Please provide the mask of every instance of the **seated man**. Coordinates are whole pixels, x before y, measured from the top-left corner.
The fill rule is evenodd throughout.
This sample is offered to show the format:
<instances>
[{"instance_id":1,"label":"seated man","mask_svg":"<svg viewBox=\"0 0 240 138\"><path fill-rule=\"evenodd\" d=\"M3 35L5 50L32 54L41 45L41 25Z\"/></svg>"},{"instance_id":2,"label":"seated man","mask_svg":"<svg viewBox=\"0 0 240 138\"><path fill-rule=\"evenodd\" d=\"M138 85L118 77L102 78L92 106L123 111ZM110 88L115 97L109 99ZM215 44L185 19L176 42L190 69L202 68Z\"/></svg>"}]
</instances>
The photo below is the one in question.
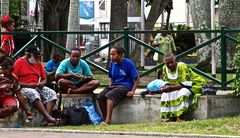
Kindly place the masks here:
<instances>
[{"instance_id":1,"label":"seated man","mask_svg":"<svg viewBox=\"0 0 240 138\"><path fill-rule=\"evenodd\" d=\"M84 60L80 59L81 55L81 52L79 48L73 48L71 51L71 53L70 58L68 58L62 61L58 68L56 72L56 79L58 80L58 84L62 90L67 91L67 94L88 94L93 93L93 92L99 85L99 81L97 80L93 80L93 75L88 65Z\"/></svg>"},{"instance_id":2,"label":"seated man","mask_svg":"<svg viewBox=\"0 0 240 138\"><path fill-rule=\"evenodd\" d=\"M21 88L21 92L25 95L26 95L33 107L37 109L43 116L44 117L41 123L42 125L46 125L50 123L58 124L58 121L54 120L56 119L50 116L50 115L53 109L56 99L57 101L57 96L55 92L51 89L45 86L46 82L46 75L43 67L39 59L41 55L38 47L34 45L31 45L27 47L27 48L24 56L16 60L14 64L14 74L18 77Z\"/></svg>"}]
</instances>

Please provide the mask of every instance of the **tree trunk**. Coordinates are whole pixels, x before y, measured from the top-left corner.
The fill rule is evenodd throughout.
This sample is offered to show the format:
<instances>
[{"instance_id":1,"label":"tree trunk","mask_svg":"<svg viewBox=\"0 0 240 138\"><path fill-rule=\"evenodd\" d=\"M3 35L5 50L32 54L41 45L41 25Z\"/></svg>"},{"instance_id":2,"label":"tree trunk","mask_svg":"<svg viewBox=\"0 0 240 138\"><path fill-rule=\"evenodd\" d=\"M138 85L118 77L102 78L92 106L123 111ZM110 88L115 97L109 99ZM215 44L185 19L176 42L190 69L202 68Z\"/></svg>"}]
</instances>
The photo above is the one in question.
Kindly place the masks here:
<instances>
[{"instance_id":1,"label":"tree trunk","mask_svg":"<svg viewBox=\"0 0 240 138\"><path fill-rule=\"evenodd\" d=\"M127 26L127 0L112 0L111 3L111 11L110 26L110 30L121 30L125 27ZM110 40L114 40L112 39L116 38L111 35L112 37L111 36Z\"/></svg>"},{"instance_id":2,"label":"tree trunk","mask_svg":"<svg viewBox=\"0 0 240 138\"><path fill-rule=\"evenodd\" d=\"M65 31L67 30L68 20L69 6L70 0L55 0L57 1L44 0L44 23L44 31ZM54 48L45 43L44 48L44 61L50 60L49 59L50 55L53 55L53 52L57 51L64 57L63 55L65 54L64 52ZM51 34L53 35L46 35L49 39L65 47L66 43L66 37L65 33L64 35Z\"/></svg>"},{"instance_id":3,"label":"tree trunk","mask_svg":"<svg viewBox=\"0 0 240 138\"><path fill-rule=\"evenodd\" d=\"M1 14L0 18L1 18L5 15L9 15L9 0L1 0L1 9L0 14L1 12L0 16ZM1 27L0 29L1 31Z\"/></svg>"},{"instance_id":4,"label":"tree trunk","mask_svg":"<svg viewBox=\"0 0 240 138\"><path fill-rule=\"evenodd\" d=\"M145 22L145 30L153 30L155 24L159 17L163 12L165 8L171 4L172 4L172 0L152 0L151 7L150 11L147 18ZM146 34L145 37L145 42L147 42L148 43L150 38L150 34Z\"/></svg>"},{"instance_id":5,"label":"tree trunk","mask_svg":"<svg viewBox=\"0 0 240 138\"><path fill-rule=\"evenodd\" d=\"M141 15L141 3L140 2L142 1L138 0L129 0L128 3L127 7L128 5L128 17L140 17Z\"/></svg>"},{"instance_id":6,"label":"tree trunk","mask_svg":"<svg viewBox=\"0 0 240 138\"><path fill-rule=\"evenodd\" d=\"M70 0L69 13L68 27L68 31L78 31L80 30L79 19L79 0ZM72 48L78 46L76 45L77 35L75 34L68 34L67 37L66 48L67 50L71 50ZM65 56L68 57L68 55Z\"/></svg>"},{"instance_id":7,"label":"tree trunk","mask_svg":"<svg viewBox=\"0 0 240 138\"><path fill-rule=\"evenodd\" d=\"M211 7L210 7L211 5L210 0L191 0L189 1L190 3L191 9L191 13L193 21L194 29L202 29L200 28L204 25L208 30L211 26Z\"/></svg>"},{"instance_id":8,"label":"tree trunk","mask_svg":"<svg viewBox=\"0 0 240 138\"><path fill-rule=\"evenodd\" d=\"M162 13L165 8L170 4L171 4L172 0L153 0L152 2L150 11L147 19L145 25L145 29L148 30L153 30L154 26L154 25L159 17Z\"/></svg>"},{"instance_id":9,"label":"tree trunk","mask_svg":"<svg viewBox=\"0 0 240 138\"><path fill-rule=\"evenodd\" d=\"M130 57L133 61L134 62L136 67L140 66L141 56L141 45L136 43L133 41L131 41L130 50ZM141 15L141 5L140 0L129 0L128 3L128 17L140 17ZM130 25L130 29L134 27L135 30L140 30L141 26L141 23L137 23L135 24L131 26ZM141 34L135 34L135 36L137 39L141 39ZM136 54L137 53L139 54Z\"/></svg>"},{"instance_id":10,"label":"tree trunk","mask_svg":"<svg viewBox=\"0 0 240 138\"><path fill-rule=\"evenodd\" d=\"M199 30L209 30L211 27L211 5L210 0L190 0L191 13L194 27L194 29ZM211 52L208 51L211 51L211 46L205 46L205 47L198 50L198 59L200 63L205 62L209 65L208 69L210 72L210 66ZM196 44L198 45L209 40L211 36L211 34L202 33L200 34L195 34Z\"/></svg>"},{"instance_id":11,"label":"tree trunk","mask_svg":"<svg viewBox=\"0 0 240 138\"><path fill-rule=\"evenodd\" d=\"M240 27L240 17L239 15L240 11L239 4L240 6L240 1L238 0L219 0L220 14L219 16L220 26L224 26L231 29L236 29ZM227 58L228 56L227 63L229 69L230 67L230 69L234 67L233 64L233 58L236 51L236 46L237 44L232 42L232 41L227 40ZM227 35L229 35L235 38L239 34L235 33L231 33Z\"/></svg>"},{"instance_id":12,"label":"tree trunk","mask_svg":"<svg viewBox=\"0 0 240 138\"><path fill-rule=\"evenodd\" d=\"M1 18L0 16L1 19L4 15L9 15L9 0L1 0L1 12L0 10L1 14Z\"/></svg>"},{"instance_id":13,"label":"tree trunk","mask_svg":"<svg viewBox=\"0 0 240 138\"><path fill-rule=\"evenodd\" d=\"M117 30L121 30L125 27L127 26L127 0L111 0L111 13L110 18L111 16L110 21L110 31ZM110 36L109 40L111 41L117 38L119 36L116 34L110 34ZM110 59L109 56L111 55L109 54L108 53L108 59L107 66L108 64ZM124 42L120 43L117 45L122 45L123 47L123 43ZM110 48L109 47L109 52L110 53Z\"/></svg>"}]
</instances>

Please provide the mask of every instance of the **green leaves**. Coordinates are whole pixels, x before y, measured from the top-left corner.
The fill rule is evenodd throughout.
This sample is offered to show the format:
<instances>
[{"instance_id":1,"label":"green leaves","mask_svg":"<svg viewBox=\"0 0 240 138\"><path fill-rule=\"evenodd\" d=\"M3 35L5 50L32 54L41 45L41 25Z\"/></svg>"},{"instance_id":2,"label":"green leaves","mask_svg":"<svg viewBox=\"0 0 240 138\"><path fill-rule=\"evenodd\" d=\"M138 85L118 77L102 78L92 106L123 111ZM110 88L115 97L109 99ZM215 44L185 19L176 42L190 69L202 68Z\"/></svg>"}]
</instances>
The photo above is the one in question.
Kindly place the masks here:
<instances>
[{"instance_id":1,"label":"green leaves","mask_svg":"<svg viewBox=\"0 0 240 138\"><path fill-rule=\"evenodd\" d=\"M236 48L237 50L237 51L234 56L234 65L236 69L236 76L234 82L235 88L235 92L233 94L237 96L240 96L240 43L239 43ZM237 39L240 41L240 35L238 35Z\"/></svg>"}]
</instances>

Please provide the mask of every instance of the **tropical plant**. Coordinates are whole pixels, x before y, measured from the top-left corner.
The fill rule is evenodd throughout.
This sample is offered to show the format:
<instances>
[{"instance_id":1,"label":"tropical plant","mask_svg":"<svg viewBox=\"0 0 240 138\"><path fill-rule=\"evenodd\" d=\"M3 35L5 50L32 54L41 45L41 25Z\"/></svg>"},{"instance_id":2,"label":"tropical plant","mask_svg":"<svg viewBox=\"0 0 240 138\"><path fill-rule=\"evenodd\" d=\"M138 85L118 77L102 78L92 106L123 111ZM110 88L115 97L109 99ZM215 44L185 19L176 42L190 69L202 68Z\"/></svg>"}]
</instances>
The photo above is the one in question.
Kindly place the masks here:
<instances>
[{"instance_id":1,"label":"tropical plant","mask_svg":"<svg viewBox=\"0 0 240 138\"><path fill-rule=\"evenodd\" d=\"M236 69L236 74L234 82L235 86L235 90L234 95L239 96L240 96L240 42L239 43L236 48L237 49L235 54L234 57L234 65ZM240 41L240 35L238 35L238 40Z\"/></svg>"}]
</instances>

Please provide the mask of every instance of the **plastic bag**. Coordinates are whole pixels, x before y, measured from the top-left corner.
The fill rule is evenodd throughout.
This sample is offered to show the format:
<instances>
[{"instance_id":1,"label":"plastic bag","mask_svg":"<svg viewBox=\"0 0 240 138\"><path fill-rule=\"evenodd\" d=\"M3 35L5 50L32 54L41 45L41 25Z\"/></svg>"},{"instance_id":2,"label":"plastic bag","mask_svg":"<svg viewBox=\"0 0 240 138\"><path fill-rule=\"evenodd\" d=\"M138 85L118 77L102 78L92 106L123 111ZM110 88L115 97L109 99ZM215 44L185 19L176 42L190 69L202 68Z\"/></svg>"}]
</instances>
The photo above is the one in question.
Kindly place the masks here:
<instances>
[{"instance_id":1,"label":"plastic bag","mask_svg":"<svg viewBox=\"0 0 240 138\"><path fill-rule=\"evenodd\" d=\"M168 83L169 82L166 82L160 79L157 79L152 81L147 85L147 89L146 87L147 91L157 91L158 90L162 87Z\"/></svg>"},{"instance_id":2,"label":"plastic bag","mask_svg":"<svg viewBox=\"0 0 240 138\"><path fill-rule=\"evenodd\" d=\"M156 51L153 56L153 61L158 61L158 53Z\"/></svg>"},{"instance_id":3,"label":"plastic bag","mask_svg":"<svg viewBox=\"0 0 240 138\"><path fill-rule=\"evenodd\" d=\"M83 107L87 110L89 117L91 121L91 124L95 125L100 124L103 120L102 116L99 115L96 111L93 103L91 102L85 102Z\"/></svg>"}]
</instances>

